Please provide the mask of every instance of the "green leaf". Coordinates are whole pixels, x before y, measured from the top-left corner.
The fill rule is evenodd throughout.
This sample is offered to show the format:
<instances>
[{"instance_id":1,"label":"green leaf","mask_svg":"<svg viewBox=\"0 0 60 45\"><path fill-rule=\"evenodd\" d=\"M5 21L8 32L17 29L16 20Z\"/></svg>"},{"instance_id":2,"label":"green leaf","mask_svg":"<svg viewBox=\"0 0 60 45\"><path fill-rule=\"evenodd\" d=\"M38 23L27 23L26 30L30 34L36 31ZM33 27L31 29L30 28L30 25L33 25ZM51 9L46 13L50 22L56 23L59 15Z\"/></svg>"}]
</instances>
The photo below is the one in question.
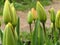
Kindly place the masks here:
<instances>
[{"instance_id":1,"label":"green leaf","mask_svg":"<svg viewBox=\"0 0 60 45\"><path fill-rule=\"evenodd\" d=\"M38 27L39 28L38 33L38 45L44 45L44 33L42 28L40 24Z\"/></svg>"},{"instance_id":2,"label":"green leaf","mask_svg":"<svg viewBox=\"0 0 60 45\"><path fill-rule=\"evenodd\" d=\"M16 31L18 38L16 43L18 43L15 45L23 45L23 44L20 39L20 18L18 16L18 23L17 21Z\"/></svg>"},{"instance_id":3,"label":"green leaf","mask_svg":"<svg viewBox=\"0 0 60 45\"><path fill-rule=\"evenodd\" d=\"M34 31L32 36L32 40L31 44L34 45L38 45L38 29L39 31L38 27L40 24L38 20L36 22Z\"/></svg>"},{"instance_id":4,"label":"green leaf","mask_svg":"<svg viewBox=\"0 0 60 45\"><path fill-rule=\"evenodd\" d=\"M19 38L20 32L20 18L18 16L18 22L16 27L16 31Z\"/></svg>"},{"instance_id":5,"label":"green leaf","mask_svg":"<svg viewBox=\"0 0 60 45\"><path fill-rule=\"evenodd\" d=\"M0 28L0 32L1 42L3 39L3 33L1 29Z\"/></svg>"}]
</instances>

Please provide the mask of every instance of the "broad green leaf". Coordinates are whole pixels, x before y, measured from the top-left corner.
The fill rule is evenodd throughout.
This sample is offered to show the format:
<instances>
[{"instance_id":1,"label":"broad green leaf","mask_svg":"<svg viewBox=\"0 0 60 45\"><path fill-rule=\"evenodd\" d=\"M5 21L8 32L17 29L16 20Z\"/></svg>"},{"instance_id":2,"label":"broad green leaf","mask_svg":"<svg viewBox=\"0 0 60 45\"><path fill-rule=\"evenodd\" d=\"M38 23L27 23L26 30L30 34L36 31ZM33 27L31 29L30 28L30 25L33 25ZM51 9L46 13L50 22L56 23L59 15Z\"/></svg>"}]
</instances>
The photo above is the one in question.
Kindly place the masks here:
<instances>
[{"instance_id":1,"label":"broad green leaf","mask_svg":"<svg viewBox=\"0 0 60 45\"><path fill-rule=\"evenodd\" d=\"M19 38L20 35L20 18L18 16L18 23L17 21L16 31Z\"/></svg>"},{"instance_id":2,"label":"broad green leaf","mask_svg":"<svg viewBox=\"0 0 60 45\"><path fill-rule=\"evenodd\" d=\"M38 30L38 45L44 45L44 33L42 28L40 24L38 27L39 27Z\"/></svg>"},{"instance_id":3,"label":"broad green leaf","mask_svg":"<svg viewBox=\"0 0 60 45\"><path fill-rule=\"evenodd\" d=\"M32 43L31 41L32 45L38 45L38 29L39 31L38 27L40 24L41 23L37 20L36 22L34 31L32 37Z\"/></svg>"}]
</instances>

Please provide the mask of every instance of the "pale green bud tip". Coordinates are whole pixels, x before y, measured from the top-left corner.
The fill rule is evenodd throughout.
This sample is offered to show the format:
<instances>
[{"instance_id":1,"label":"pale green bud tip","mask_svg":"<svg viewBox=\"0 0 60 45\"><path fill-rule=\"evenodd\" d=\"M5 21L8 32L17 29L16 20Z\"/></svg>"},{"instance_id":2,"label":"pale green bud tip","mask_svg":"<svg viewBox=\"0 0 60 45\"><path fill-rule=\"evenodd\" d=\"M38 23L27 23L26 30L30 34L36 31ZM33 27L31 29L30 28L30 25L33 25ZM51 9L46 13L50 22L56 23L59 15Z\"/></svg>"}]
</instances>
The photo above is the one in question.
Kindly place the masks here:
<instances>
[{"instance_id":1,"label":"pale green bud tip","mask_svg":"<svg viewBox=\"0 0 60 45\"><path fill-rule=\"evenodd\" d=\"M10 6L13 7L14 5L12 2Z\"/></svg>"},{"instance_id":2,"label":"pale green bud tip","mask_svg":"<svg viewBox=\"0 0 60 45\"><path fill-rule=\"evenodd\" d=\"M53 6L51 9L52 10L54 10Z\"/></svg>"},{"instance_id":3,"label":"pale green bud tip","mask_svg":"<svg viewBox=\"0 0 60 45\"><path fill-rule=\"evenodd\" d=\"M49 13L52 13L50 12L54 10L54 8L51 8L49 11Z\"/></svg>"},{"instance_id":4,"label":"pale green bud tip","mask_svg":"<svg viewBox=\"0 0 60 45\"><path fill-rule=\"evenodd\" d=\"M57 15L60 15L60 9L57 13Z\"/></svg>"},{"instance_id":5,"label":"pale green bud tip","mask_svg":"<svg viewBox=\"0 0 60 45\"><path fill-rule=\"evenodd\" d=\"M40 2L38 0L37 2L37 6L41 6L43 8Z\"/></svg>"},{"instance_id":6,"label":"pale green bud tip","mask_svg":"<svg viewBox=\"0 0 60 45\"><path fill-rule=\"evenodd\" d=\"M8 27L12 27L12 24L10 22L5 26Z\"/></svg>"},{"instance_id":7,"label":"pale green bud tip","mask_svg":"<svg viewBox=\"0 0 60 45\"><path fill-rule=\"evenodd\" d=\"M37 4L40 4L39 0L38 2L37 0Z\"/></svg>"},{"instance_id":8,"label":"pale green bud tip","mask_svg":"<svg viewBox=\"0 0 60 45\"><path fill-rule=\"evenodd\" d=\"M6 0L5 3L9 3L9 0Z\"/></svg>"},{"instance_id":9,"label":"pale green bud tip","mask_svg":"<svg viewBox=\"0 0 60 45\"><path fill-rule=\"evenodd\" d=\"M40 4L39 0L38 2L37 0L37 4Z\"/></svg>"},{"instance_id":10,"label":"pale green bud tip","mask_svg":"<svg viewBox=\"0 0 60 45\"><path fill-rule=\"evenodd\" d=\"M60 18L60 10L59 10L56 15L56 18Z\"/></svg>"}]
</instances>

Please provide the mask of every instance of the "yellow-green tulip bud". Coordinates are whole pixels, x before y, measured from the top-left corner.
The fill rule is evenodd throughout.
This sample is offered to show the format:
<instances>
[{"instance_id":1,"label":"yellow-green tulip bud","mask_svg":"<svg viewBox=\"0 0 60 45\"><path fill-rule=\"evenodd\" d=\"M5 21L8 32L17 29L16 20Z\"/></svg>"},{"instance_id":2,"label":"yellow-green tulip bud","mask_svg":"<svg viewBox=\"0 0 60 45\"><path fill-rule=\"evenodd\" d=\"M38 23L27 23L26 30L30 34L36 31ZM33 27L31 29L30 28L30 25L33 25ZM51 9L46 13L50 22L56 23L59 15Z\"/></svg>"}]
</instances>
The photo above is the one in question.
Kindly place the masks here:
<instances>
[{"instance_id":1,"label":"yellow-green tulip bud","mask_svg":"<svg viewBox=\"0 0 60 45\"><path fill-rule=\"evenodd\" d=\"M8 22L11 22L11 18L12 20L11 15L12 15L11 11L10 4L8 0L6 0L4 5L3 14L3 19L6 25Z\"/></svg>"},{"instance_id":2,"label":"yellow-green tulip bud","mask_svg":"<svg viewBox=\"0 0 60 45\"><path fill-rule=\"evenodd\" d=\"M39 1L38 0L36 7L38 17L40 21L45 23L47 19L46 13L43 7Z\"/></svg>"},{"instance_id":3,"label":"yellow-green tulip bud","mask_svg":"<svg viewBox=\"0 0 60 45\"><path fill-rule=\"evenodd\" d=\"M36 20L37 18L37 13L35 9L33 7L31 10L33 18L33 20Z\"/></svg>"},{"instance_id":4,"label":"yellow-green tulip bud","mask_svg":"<svg viewBox=\"0 0 60 45\"><path fill-rule=\"evenodd\" d=\"M5 28L4 30L3 37L3 45L16 45L15 39L12 31L13 29L11 28L13 28L11 23L8 23Z\"/></svg>"},{"instance_id":5,"label":"yellow-green tulip bud","mask_svg":"<svg viewBox=\"0 0 60 45\"><path fill-rule=\"evenodd\" d=\"M13 3L9 6L11 6L12 14L12 25L15 26L16 26L18 18L17 13L16 15L16 11L14 7Z\"/></svg>"},{"instance_id":6,"label":"yellow-green tulip bud","mask_svg":"<svg viewBox=\"0 0 60 45\"><path fill-rule=\"evenodd\" d=\"M59 30L60 28L60 10L59 10L56 15L56 26Z\"/></svg>"},{"instance_id":7,"label":"yellow-green tulip bud","mask_svg":"<svg viewBox=\"0 0 60 45\"><path fill-rule=\"evenodd\" d=\"M28 14L27 19L27 21L30 25L32 23L33 19L31 11L29 11Z\"/></svg>"},{"instance_id":8,"label":"yellow-green tulip bud","mask_svg":"<svg viewBox=\"0 0 60 45\"><path fill-rule=\"evenodd\" d=\"M56 15L54 9L55 8L52 8L49 10L51 22L55 23L55 19Z\"/></svg>"}]
</instances>

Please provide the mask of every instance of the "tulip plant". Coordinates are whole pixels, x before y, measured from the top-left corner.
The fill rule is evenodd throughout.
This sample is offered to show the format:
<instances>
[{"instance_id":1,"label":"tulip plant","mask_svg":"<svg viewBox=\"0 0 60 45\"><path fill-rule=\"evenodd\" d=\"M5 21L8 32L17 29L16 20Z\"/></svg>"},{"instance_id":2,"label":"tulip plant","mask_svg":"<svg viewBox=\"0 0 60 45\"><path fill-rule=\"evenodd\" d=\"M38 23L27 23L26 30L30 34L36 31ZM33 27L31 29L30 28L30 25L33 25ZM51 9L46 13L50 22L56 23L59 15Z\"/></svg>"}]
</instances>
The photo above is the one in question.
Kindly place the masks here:
<instances>
[{"instance_id":1,"label":"tulip plant","mask_svg":"<svg viewBox=\"0 0 60 45\"><path fill-rule=\"evenodd\" d=\"M21 33L20 30L20 19L16 13L16 11L13 3L10 3L9 0L6 0L4 5L3 14L3 19L5 26L4 30L0 29L0 33L1 43L3 45L60 45L60 9L57 13L56 15L54 8L51 8L49 11L50 16L51 24L50 28L48 28L45 26L47 18L47 16L46 12L44 8L39 1L37 1L36 8L37 9L33 8L28 12L27 17L27 21L29 25L30 29L30 33L26 32ZM34 22L34 27L33 28L35 29L32 29L31 25L32 27L33 20ZM0 25L1 27L1 22Z\"/></svg>"}]
</instances>

